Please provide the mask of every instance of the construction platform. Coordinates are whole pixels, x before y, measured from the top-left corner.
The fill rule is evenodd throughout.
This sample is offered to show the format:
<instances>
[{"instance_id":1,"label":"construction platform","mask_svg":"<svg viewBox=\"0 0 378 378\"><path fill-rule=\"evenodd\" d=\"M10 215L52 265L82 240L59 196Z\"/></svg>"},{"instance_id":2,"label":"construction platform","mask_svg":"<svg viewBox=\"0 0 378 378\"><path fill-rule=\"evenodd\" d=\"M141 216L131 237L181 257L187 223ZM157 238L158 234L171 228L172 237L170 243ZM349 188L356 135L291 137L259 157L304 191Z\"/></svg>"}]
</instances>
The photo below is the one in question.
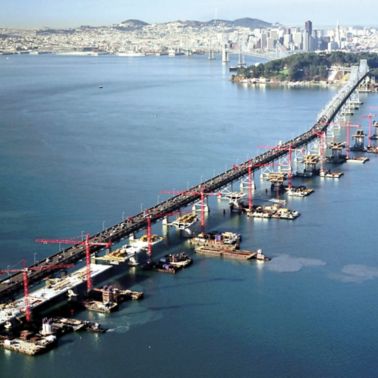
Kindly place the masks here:
<instances>
[{"instance_id":1,"label":"construction platform","mask_svg":"<svg viewBox=\"0 0 378 378\"><path fill-rule=\"evenodd\" d=\"M57 278L47 279L45 287L31 291L28 298L29 306L32 311L48 305L51 302L68 300L70 294L74 294L74 290L78 289L79 286L85 285L87 278L87 268L84 267L62 278ZM0 304L0 326L17 318L23 318L25 315L25 304L24 297L11 302L3 304ZM111 266L90 264L90 269L92 280L112 268Z\"/></svg>"},{"instance_id":2,"label":"construction platform","mask_svg":"<svg viewBox=\"0 0 378 378\"><path fill-rule=\"evenodd\" d=\"M102 288L95 288L88 294L88 298L82 301L83 306L88 310L103 313L110 313L117 310L122 302L129 300L138 300L143 298L144 294L143 292L128 290L130 289L125 290L114 287L110 285L107 285Z\"/></svg>"}]
</instances>

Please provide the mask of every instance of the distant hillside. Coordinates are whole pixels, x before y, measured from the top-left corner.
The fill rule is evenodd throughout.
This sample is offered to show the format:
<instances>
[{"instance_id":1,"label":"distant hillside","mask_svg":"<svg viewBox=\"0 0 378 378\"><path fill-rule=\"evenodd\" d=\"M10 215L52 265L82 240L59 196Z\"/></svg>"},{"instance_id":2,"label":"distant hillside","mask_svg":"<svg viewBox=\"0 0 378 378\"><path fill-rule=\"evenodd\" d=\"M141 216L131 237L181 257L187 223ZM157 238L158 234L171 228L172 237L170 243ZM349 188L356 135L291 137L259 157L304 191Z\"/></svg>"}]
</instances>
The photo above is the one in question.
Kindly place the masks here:
<instances>
[{"instance_id":1,"label":"distant hillside","mask_svg":"<svg viewBox=\"0 0 378 378\"><path fill-rule=\"evenodd\" d=\"M196 27L215 26L222 26L231 28L240 27L244 27L253 29L258 28L267 28L273 25L268 22L256 19L257 18L250 18L240 18L234 21L217 19L212 20L208 21L196 21L192 20L186 21L179 21L188 26Z\"/></svg>"},{"instance_id":2,"label":"distant hillside","mask_svg":"<svg viewBox=\"0 0 378 378\"><path fill-rule=\"evenodd\" d=\"M233 25L235 26L253 28L268 28L272 26L272 24L258 19L248 18L242 18L233 21Z\"/></svg>"},{"instance_id":3,"label":"distant hillside","mask_svg":"<svg viewBox=\"0 0 378 378\"><path fill-rule=\"evenodd\" d=\"M182 20L170 21L162 24L167 24L178 23L185 27L192 27L199 28L203 27L220 26L232 28L238 27L259 28L267 28L272 26L272 24L258 19L248 18L241 18L233 21L231 20L215 19L207 21L186 20ZM130 30L138 29L150 24L143 21L130 19L122 22L117 27Z\"/></svg>"},{"instance_id":4,"label":"distant hillside","mask_svg":"<svg viewBox=\"0 0 378 378\"><path fill-rule=\"evenodd\" d=\"M129 19L129 20L122 21L118 26L118 28L124 29L127 30L134 30L142 28L147 25L149 24L145 22L140 20L133 19Z\"/></svg>"},{"instance_id":5,"label":"distant hillside","mask_svg":"<svg viewBox=\"0 0 378 378\"><path fill-rule=\"evenodd\" d=\"M367 59L369 66L373 72L378 68L378 54L372 53L355 53L333 52L320 54L310 53L297 54L281 59L273 60L263 64L255 65L239 70L238 75L239 78L259 78L263 77L269 79L274 79L280 81L314 81L327 80L330 67L333 65L350 66L359 63L360 59Z\"/></svg>"}]
</instances>

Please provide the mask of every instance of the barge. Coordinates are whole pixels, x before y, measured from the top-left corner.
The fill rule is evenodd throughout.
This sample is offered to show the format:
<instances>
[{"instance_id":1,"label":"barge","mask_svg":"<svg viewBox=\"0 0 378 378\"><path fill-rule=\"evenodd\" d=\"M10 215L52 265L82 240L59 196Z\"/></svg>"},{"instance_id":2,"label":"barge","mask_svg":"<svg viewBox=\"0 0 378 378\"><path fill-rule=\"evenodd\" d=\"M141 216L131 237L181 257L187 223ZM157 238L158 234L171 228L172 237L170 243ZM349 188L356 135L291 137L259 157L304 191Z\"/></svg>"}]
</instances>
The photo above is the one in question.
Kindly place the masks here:
<instances>
[{"instance_id":1,"label":"barge","mask_svg":"<svg viewBox=\"0 0 378 378\"><path fill-rule=\"evenodd\" d=\"M247 211L247 216L255 218L275 219L290 220L294 220L301 215L298 211L289 209L281 206L277 204L266 206L254 206L251 211Z\"/></svg>"},{"instance_id":2,"label":"barge","mask_svg":"<svg viewBox=\"0 0 378 378\"><path fill-rule=\"evenodd\" d=\"M55 346L57 342L57 338L53 335L45 336L40 336L36 335L29 339L15 338L7 338L0 340L0 344L4 349L21 353L31 356L41 354L50 350Z\"/></svg>"},{"instance_id":3,"label":"barge","mask_svg":"<svg viewBox=\"0 0 378 378\"><path fill-rule=\"evenodd\" d=\"M245 250L238 250L235 246L213 245L204 245L202 246L198 246L194 249L196 253L210 256L215 256L219 257L235 259L240 260L249 260L257 256L257 252Z\"/></svg>"},{"instance_id":4,"label":"barge","mask_svg":"<svg viewBox=\"0 0 378 378\"><path fill-rule=\"evenodd\" d=\"M369 159L368 157L361 156L359 157L347 158L347 162L350 163L358 163L363 164L370 160Z\"/></svg>"},{"instance_id":5,"label":"barge","mask_svg":"<svg viewBox=\"0 0 378 378\"><path fill-rule=\"evenodd\" d=\"M297 186L287 187L286 190L287 195L293 197L305 197L313 193L315 191L312 189L307 187L302 185L303 186Z\"/></svg>"},{"instance_id":6,"label":"barge","mask_svg":"<svg viewBox=\"0 0 378 378\"><path fill-rule=\"evenodd\" d=\"M138 254L145 252L144 249L125 244L121 248L117 249L102 256L93 257L94 261L99 263L111 265L119 265L127 263L130 266L135 266L139 265Z\"/></svg>"},{"instance_id":7,"label":"barge","mask_svg":"<svg viewBox=\"0 0 378 378\"><path fill-rule=\"evenodd\" d=\"M201 245L209 245L214 243L218 244L229 245L239 245L241 241L241 235L237 233L227 231L225 232L220 232L215 231L207 233L201 232L196 236L189 240L194 246Z\"/></svg>"},{"instance_id":8,"label":"barge","mask_svg":"<svg viewBox=\"0 0 378 378\"><path fill-rule=\"evenodd\" d=\"M130 246L142 249L147 249L149 244L148 240L148 236L147 235L143 235L143 236L137 239L130 238L129 241ZM150 238L150 242L151 246L153 246L163 241L164 239L163 237L155 234L152 234Z\"/></svg>"},{"instance_id":9,"label":"barge","mask_svg":"<svg viewBox=\"0 0 378 378\"><path fill-rule=\"evenodd\" d=\"M159 272L166 273L176 274L180 270L192 264L192 259L184 252L174 254L170 254L160 258L158 262L151 261L144 266L144 269L149 270L154 270Z\"/></svg>"},{"instance_id":10,"label":"barge","mask_svg":"<svg viewBox=\"0 0 378 378\"><path fill-rule=\"evenodd\" d=\"M319 174L320 177L324 178L328 178L337 179L341 177L344 173L340 171L322 170L321 170Z\"/></svg>"}]
</instances>

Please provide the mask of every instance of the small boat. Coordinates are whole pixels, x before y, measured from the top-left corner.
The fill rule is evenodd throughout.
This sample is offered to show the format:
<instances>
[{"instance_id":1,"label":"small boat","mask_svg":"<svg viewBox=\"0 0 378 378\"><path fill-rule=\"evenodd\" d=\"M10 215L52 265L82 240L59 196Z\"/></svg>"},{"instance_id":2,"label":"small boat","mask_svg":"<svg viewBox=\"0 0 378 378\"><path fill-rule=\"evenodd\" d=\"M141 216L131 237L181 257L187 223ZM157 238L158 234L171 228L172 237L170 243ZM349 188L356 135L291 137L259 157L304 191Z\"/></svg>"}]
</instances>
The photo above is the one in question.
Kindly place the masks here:
<instances>
[{"instance_id":1,"label":"small boat","mask_svg":"<svg viewBox=\"0 0 378 378\"><path fill-rule=\"evenodd\" d=\"M272 259L268 257L263 254L261 249L258 249L256 254L255 258L258 262L262 262L269 261Z\"/></svg>"}]
</instances>

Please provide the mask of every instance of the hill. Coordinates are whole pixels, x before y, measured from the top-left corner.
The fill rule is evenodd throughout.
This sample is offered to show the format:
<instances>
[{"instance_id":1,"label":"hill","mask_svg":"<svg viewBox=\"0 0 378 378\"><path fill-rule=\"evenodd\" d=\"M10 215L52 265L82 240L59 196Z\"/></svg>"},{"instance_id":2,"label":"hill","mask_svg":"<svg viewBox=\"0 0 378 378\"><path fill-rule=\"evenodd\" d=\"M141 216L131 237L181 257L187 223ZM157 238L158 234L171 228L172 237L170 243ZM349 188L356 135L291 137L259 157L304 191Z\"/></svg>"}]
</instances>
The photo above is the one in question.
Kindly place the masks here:
<instances>
[{"instance_id":1,"label":"hill","mask_svg":"<svg viewBox=\"0 0 378 378\"><path fill-rule=\"evenodd\" d=\"M129 19L129 20L122 21L117 27L126 30L134 30L142 28L147 25L149 24L145 22L140 20L133 19Z\"/></svg>"},{"instance_id":2,"label":"hill","mask_svg":"<svg viewBox=\"0 0 378 378\"><path fill-rule=\"evenodd\" d=\"M242 78L260 78L273 79L279 81L327 81L329 71L332 65L350 66L359 63L360 59L367 59L369 66L373 73L378 69L378 54L372 53L354 53L332 52L319 54L313 53L305 53L292 55L283 59L272 60L264 64L250 66L239 70L237 77Z\"/></svg>"},{"instance_id":3,"label":"hill","mask_svg":"<svg viewBox=\"0 0 378 378\"><path fill-rule=\"evenodd\" d=\"M197 28L208 27L215 27L219 26L233 28L239 27L256 28L267 28L272 26L272 24L268 22L262 20L251 18L241 18L231 21L233 20L214 19L207 21L186 20L182 20L170 21L162 24L169 24L178 23L185 27L193 27ZM126 20L117 25L119 27L128 30L133 30L142 28L149 24L143 21L139 20L129 19L131 20Z\"/></svg>"}]
</instances>

